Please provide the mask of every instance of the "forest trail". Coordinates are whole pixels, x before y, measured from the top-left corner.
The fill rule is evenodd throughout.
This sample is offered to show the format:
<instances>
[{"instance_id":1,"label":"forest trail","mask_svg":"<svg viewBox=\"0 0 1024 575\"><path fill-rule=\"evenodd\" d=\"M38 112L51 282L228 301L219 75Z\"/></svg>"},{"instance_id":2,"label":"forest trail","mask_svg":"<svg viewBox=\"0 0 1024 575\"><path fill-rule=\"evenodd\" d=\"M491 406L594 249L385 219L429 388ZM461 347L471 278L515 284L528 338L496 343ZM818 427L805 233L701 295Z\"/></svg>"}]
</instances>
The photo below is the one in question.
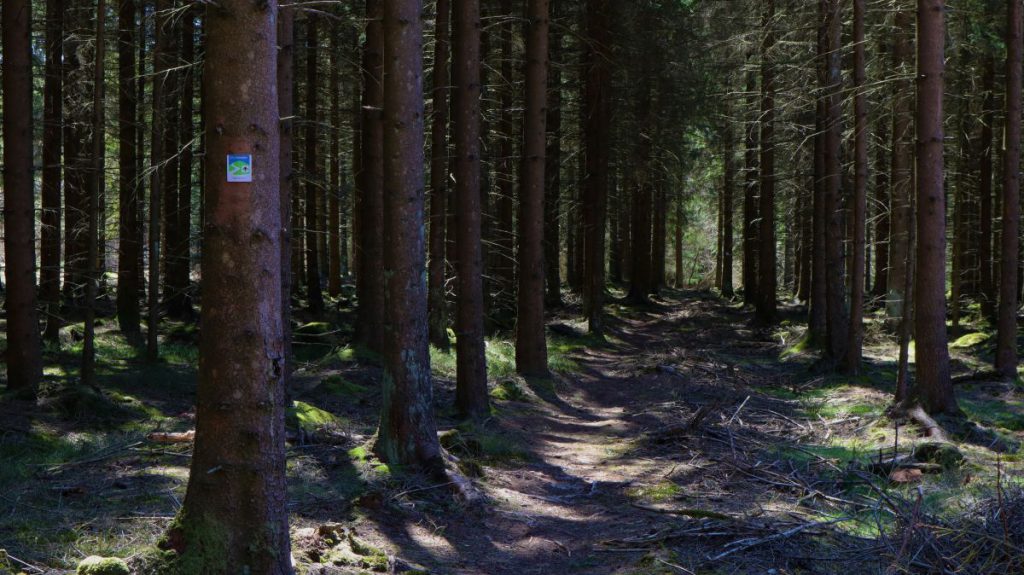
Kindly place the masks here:
<instances>
[{"instance_id":1,"label":"forest trail","mask_svg":"<svg viewBox=\"0 0 1024 575\"><path fill-rule=\"evenodd\" d=\"M768 463L763 447L778 449L813 427L802 420L798 402L774 398L757 389L764 385L781 386L792 368L778 363L781 342L750 328L751 314L708 293L675 294L642 312L631 310L612 319L607 345L582 349L574 357L581 369L558 377L555 387L532 386L538 398L527 404L502 404L500 423L503 433L516 435L528 451L522 463L489 466L480 484L489 504L446 515L442 525L426 517L394 529L391 521L379 521L384 535L403 558L427 566L431 572L465 575L584 573L592 574L685 573L687 568L668 560L682 554L650 554L670 542L685 542L688 564L716 567L708 558L720 552L722 543L771 532L773 522L788 527L809 522L795 513L797 500L803 495L786 484L747 469ZM671 533L716 526L722 536L677 538ZM775 563L757 550L729 558L770 567Z\"/></svg>"}]
</instances>

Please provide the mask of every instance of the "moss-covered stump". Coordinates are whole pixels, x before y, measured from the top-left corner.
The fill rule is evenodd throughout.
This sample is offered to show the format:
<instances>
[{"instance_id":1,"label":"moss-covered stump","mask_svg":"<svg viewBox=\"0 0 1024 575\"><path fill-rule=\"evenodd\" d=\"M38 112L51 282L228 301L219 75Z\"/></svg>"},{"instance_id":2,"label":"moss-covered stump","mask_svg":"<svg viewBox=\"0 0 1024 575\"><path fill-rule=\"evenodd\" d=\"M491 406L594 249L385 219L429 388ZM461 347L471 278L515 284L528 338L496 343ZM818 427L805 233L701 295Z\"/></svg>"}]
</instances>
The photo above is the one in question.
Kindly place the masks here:
<instances>
[{"instance_id":1,"label":"moss-covered stump","mask_svg":"<svg viewBox=\"0 0 1024 575\"><path fill-rule=\"evenodd\" d=\"M965 460L965 457L957 447L948 443L931 442L917 445L914 451L914 459L919 462L936 464L947 470L954 469L961 467Z\"/></svg>"},{"instance_id":2,"label":"moss-covered stump","mask_svg":"<svg viewBox=\"0 0 1024 575\"><path fill-rule=\"evenodd\" d=\"M127 564L120 558L111 557L89 556L80 562L76 570L77 575L130 575L130 570Z\"/></svg>"}]
</instances>

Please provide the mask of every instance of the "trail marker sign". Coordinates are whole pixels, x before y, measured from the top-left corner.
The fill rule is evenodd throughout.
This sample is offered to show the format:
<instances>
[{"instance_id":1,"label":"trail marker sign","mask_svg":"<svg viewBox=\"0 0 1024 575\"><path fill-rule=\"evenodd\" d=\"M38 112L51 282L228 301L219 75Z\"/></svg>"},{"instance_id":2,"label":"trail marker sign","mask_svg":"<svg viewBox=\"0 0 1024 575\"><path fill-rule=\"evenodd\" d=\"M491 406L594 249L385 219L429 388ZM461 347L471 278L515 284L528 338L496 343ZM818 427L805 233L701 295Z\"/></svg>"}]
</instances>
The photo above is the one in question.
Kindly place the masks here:
<instances>
[{"instance_id":1,"label":"trail marker sign","mask_svg":"<svg viewBox=\"0 0 1024 575\"><path fill-rule=\"evenodd\" d=\"M252 182L253 172L253 162L251 154L229 154L227 157L227 182L231 183L238 182Z\"/></svg>"}]
</instances>

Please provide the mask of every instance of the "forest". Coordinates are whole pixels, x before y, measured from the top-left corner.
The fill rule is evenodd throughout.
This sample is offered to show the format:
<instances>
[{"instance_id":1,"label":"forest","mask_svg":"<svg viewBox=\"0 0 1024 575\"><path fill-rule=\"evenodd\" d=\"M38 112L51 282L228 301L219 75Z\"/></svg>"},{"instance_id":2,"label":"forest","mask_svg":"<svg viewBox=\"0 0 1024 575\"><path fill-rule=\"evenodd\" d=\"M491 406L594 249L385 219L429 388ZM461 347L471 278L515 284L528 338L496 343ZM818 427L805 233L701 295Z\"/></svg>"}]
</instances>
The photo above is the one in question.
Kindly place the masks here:
<instances>
[{"instance_id":1,"label":"forest","mask_svg":"<svg viewBox=\"0 0 1024 575\"><path fill-rule=\"evenodd\" d=\"M998 575L1024 573L1024 385L1019 359L1024 285L1021 197L1024 0L23 0L1 0L2 279L0 283L0 574L491 575Z\"/></svg>"}]
</instances>

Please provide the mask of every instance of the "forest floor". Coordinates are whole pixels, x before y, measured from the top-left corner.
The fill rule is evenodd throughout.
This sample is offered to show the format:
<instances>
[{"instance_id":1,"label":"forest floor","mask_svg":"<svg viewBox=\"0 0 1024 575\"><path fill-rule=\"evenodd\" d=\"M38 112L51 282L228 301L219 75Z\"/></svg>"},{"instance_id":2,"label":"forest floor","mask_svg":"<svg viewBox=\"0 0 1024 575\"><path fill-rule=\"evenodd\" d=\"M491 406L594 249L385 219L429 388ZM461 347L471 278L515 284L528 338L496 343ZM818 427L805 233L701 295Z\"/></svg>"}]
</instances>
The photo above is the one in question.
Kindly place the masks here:
<instances>
[{"instance_id":1,"label":"forest floor","mask_svg":"<svg viewBox=\"0 0 1024 575\"><path fill-rule=\"evenodd\" d=\"M965 418L942 421L957 449L936 448L914 424L887 416L895 375L895 344L876 317L869 322L865 369L855 378L820 372L804 343L799 310L786 308L781 326L759 330L748 310L705 292L668 292L644 309L611 303L607 339L585 336L574 315L555 316L550 326L553 379L529 382L513 376L511 343L497 338L487 342L494 401L493 418L472 426L452 419L453 356L435 350L433 356L442 442L480 492L477 502L460 501L448 485L435 485L374 460L365 448L376 423L379 371L368 358L338 345L346 318L300 326L293 425L304 430L288 449L294 558L304 573L420 572L434 575L571 574L598 575L935 572L970 563L962 572L989 573L979 561L1024 566L1018 525L1024 521L1024 467L1018 451L1024 435L1024 388L976 375L956 387ZM163 364L147 367L111 327L100 332L101 389L68 391L77 344L69 329L64 351L49 349L45 397L38 407L0 401L0 549L7 549L9 568L30 573L66 573L85 555L121 556L142 573L146 557L181 503L188 474L189 444L152 442L149 433L192 428L195 370L195 328L179 324L166 333ZM983 372L992 337L980 330L958 338L953 347L957 376Z\"/></svg>"}]
</instances>

